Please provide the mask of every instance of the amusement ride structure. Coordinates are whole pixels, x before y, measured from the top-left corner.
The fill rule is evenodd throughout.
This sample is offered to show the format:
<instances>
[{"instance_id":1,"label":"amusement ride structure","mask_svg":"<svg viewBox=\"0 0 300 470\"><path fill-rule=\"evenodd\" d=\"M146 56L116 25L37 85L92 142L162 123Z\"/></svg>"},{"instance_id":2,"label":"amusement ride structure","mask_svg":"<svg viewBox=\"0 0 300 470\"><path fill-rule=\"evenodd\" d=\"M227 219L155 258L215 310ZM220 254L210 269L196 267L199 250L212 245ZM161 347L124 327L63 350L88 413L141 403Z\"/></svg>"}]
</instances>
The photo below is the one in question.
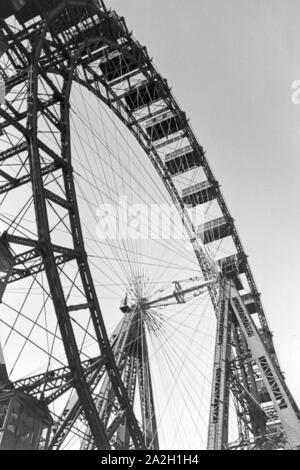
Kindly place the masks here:
<instances>
[{"instance_id":1,"label":"amusement ride structure","mask_svg":"<svg viewBox=\"0 0 300 470\"><path fill-rule=\"evenodd\" d=\"M4 0L0 6L0 297L0 449L153 449L191 446L213 450L300 449L300 412L287 386L278 361L260 297L242 244L218 183L185 114L176 101L166 80L159 74L148 54L127 28L125 21L100 0ZM114 202L125 190L133 199L137 192L144 202L166 199L175 208L184 231L184 239L171 242L153 237L154 249L120 238L109 242L97 239L90 229L97 201ZM118 309L108 297L110 290L118 293ZM202 224L194 224L192 210L202 214Z\"/></svg>"}]
</instances>

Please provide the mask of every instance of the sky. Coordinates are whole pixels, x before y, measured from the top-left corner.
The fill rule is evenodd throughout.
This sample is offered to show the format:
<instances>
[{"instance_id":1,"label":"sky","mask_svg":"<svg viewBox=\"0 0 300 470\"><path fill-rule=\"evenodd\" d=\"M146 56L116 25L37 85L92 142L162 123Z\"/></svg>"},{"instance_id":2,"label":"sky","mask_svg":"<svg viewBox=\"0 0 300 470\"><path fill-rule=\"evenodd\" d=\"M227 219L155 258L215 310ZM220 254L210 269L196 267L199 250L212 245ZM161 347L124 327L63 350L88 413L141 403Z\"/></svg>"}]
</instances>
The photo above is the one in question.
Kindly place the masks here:
<instances>
[{"instance_id":1,"label":"sky","mask_svg":"<svg viewBox=\"0 0 300 470\"><path fill-rule=\"evenodd\" d=\"M219 182L250 261L274 339L281 366L296 401L300 404L300 381L298 372L300 351L299 284L299 238L300 234L299 215L299 195L300 106L292 103L292 82L300 79L300 33L299 28L300 2L296 0L285 2L278 0L188 0L184 1L174 0L110 0L105 3L125 17L128 27L141 44L146 45L150 56L161 73L168 81L176 98L185 111L200 142L205 148L209 162Z\"/></svg>"}]
</instances>

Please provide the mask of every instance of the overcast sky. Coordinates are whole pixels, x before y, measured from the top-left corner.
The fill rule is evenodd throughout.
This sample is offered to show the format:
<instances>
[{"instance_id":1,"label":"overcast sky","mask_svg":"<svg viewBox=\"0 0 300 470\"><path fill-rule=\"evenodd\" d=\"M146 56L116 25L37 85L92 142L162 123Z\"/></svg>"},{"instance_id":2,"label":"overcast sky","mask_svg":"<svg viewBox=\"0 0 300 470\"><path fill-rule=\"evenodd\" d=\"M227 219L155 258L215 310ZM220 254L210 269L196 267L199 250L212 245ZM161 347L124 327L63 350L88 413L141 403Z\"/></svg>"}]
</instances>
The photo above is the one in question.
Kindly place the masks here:
<instances>
[{"instance_id":1,"label":"overcast sky","mask_svg":"<svg viewBox=\"0 0 300 470\"><path fill-rule=\"evenodd\" d=\"M292 82L300 78L300 32L299 28L300 2L296 0L212 0L107 0L107 4L125 17L136 38L145 45L162 75L167 78L179 103L186 112L219 181L250 260L274 338L281 365L296 400L300 403L300 384L299 373L300 343L299 294L299 195L300 105L292 104Z\"/></svg>"}]
</instances>

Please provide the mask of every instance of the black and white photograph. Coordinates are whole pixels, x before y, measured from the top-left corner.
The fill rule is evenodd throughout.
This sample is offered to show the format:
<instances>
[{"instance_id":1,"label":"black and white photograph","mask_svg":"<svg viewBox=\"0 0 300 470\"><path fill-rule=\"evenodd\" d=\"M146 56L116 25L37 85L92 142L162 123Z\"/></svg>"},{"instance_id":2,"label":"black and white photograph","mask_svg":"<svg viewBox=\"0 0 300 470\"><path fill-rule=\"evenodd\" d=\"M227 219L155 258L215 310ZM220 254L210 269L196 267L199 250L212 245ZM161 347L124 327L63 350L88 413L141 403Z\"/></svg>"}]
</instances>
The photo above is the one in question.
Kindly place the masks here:
<instances>
[{"instance_id":1,"label":"black and white photograph","mask_svg":"<svg viewBox=\"0 0 300 470\"><path fill-rule=\"evenodd\" d=\"M0 0L0 451L98 451L92 454L101 465L119 465L129 468L147 464L200 465L203 451L255 451L300 450L300 302L298 297L300 254L300 27L300 0Z\"/></svg>"}]
</instances>

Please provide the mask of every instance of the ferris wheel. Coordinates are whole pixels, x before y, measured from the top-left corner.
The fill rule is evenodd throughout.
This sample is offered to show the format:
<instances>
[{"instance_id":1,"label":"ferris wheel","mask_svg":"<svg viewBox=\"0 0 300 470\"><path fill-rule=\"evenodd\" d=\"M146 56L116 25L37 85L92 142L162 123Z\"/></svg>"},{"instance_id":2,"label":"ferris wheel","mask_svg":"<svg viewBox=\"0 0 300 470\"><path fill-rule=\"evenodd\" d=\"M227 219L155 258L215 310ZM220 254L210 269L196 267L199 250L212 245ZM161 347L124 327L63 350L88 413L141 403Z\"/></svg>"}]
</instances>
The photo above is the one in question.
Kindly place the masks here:
<instances>
[{"instance_id":1,"label":"ferris wheel","mask_svg":"<svg viewBox=\"0 0 300 470\"><path fill-rule=\"evenodd\" d=\"M123 19L98 0L10 0L0 6L0 341L0 449L7 449L227 449L300 449L300 412L287 386L280 368L259 293L242 243L215 176L185 114L174 97L167 82L158 72L144 47L132 35Z\"/></svg>"}]
</instances>

